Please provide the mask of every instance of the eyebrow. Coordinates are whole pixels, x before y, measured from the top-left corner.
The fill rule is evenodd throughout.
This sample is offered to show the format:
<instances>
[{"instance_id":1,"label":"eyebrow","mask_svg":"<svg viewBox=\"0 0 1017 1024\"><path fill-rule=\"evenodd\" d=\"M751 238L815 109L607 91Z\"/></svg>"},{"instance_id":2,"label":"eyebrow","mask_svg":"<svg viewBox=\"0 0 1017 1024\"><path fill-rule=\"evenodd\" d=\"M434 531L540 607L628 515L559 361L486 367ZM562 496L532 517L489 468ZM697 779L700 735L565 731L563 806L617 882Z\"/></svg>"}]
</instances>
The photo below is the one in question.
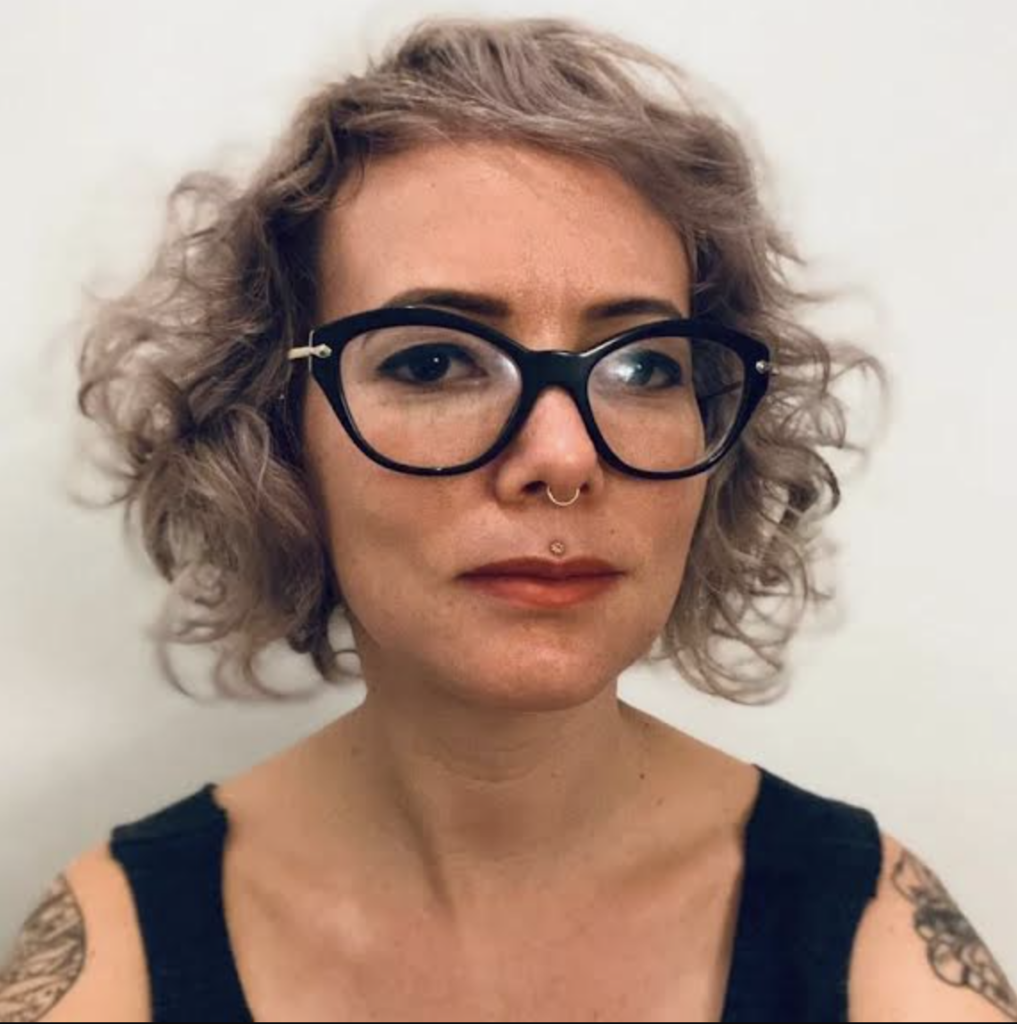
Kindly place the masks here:
<instances>
[{"instance_id":1,"label":"eyebrow","mask_svg":"<svg viewBox=\"0 0 1017 1024\"><path fill-rule=\"evenodd\" d=\"M512 313L512 306L504 300L485 294L455 289L414 288L398 293L383 304L381 308L386 308L411 304L438 306L458 310L464 313L498 319L508 319ZM686 315L679 306L667 299L643 296L594 303L584 309L583 318L590 322L631 316L646 315L685 319Z\"/></svg>"}]
</instances>

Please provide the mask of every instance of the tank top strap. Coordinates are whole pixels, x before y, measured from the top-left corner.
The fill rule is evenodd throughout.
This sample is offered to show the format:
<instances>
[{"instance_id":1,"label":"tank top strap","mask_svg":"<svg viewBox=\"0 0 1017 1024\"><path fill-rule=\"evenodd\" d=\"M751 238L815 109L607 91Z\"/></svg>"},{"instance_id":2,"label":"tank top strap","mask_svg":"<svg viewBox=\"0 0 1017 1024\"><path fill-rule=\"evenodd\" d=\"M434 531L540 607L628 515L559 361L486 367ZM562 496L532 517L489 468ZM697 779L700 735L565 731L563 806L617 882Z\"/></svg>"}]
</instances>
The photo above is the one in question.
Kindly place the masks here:
<instances>
[{"instance_id":1,"label":"tank top strap","mask_svg":"<svg viewBox=\"0 0 1017 1024\"><path fill-rule=\"evenodd\" d=\"M228 822L224 811L214 800L214 783L208 783L196 792L141 819L112 828L110 840L111 855L122 865L132 890L148 966L153 1022L252 1022L228 937L222 899L222 858Z\"/></svg>"},{"instance_id":2,"label":"tank top strap","mask_svg":"<svg viewBox=\"0 0 1017 1024\"><path fill-rule=\"evenodd\" d=\"M807 791L757 765L761 774L759 794L745 831L745 865L731 969L722 1022L777 1021L847 1022L849 969L856 930L865 907L875 895L882 862L881 834L875 816L866 809Z\"/></svg>"}]
</instances>

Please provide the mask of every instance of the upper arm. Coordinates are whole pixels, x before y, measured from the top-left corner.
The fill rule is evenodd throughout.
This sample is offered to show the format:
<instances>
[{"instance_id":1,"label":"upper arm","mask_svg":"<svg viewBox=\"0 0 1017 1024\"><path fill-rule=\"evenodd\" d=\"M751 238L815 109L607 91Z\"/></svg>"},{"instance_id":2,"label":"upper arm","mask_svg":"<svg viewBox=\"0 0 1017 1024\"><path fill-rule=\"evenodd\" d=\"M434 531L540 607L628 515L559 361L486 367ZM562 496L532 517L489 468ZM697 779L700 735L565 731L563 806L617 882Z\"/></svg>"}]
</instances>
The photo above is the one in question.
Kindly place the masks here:
<instances>
[{"instance_id":1,"label":"upper arm","mask_svg":"<svg viewBox=\"0 0 1017 1024\"><path fill-rule=\"evenodd\" d=\"M8 955L0 963L0 1021L145 1021L150 1019L146 964L131 892L121 868L104 844L79 856L51 884L25 922Z\"/></svg>"},{"instance_id":2,"label":"upper arm","mask_svg":"<svg viewBox=\"0 0 1017 1024\"><path fill-rule=\"evenodd\" d=\"M849 989L850 1021L919 1021L964 1022L1017 1021L1017 996L1001 969L935 873L914 854L889 835L883 834L883 866L875 898L868 905L857 930L851 965Z\"/></svg>"}]
</instances>

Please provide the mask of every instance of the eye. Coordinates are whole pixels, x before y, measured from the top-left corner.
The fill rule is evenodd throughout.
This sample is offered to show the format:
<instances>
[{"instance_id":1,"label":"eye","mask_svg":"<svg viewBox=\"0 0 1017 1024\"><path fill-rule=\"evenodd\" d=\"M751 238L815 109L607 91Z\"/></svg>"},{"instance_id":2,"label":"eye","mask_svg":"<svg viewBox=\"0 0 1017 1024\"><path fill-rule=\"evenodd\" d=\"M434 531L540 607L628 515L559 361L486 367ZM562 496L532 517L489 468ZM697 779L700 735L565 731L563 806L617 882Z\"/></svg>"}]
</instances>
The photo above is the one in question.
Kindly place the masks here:
<instances>
[{"instance_id":1,"label":"eye","mask_svg":"<svg viewBox=\"0 0 1017 1024\"><path fill-rule=\"evenodd\" d=\"M443 344L431 344L429 345L417 345L390 356L379 366L377 372L381 376L412 384L428 384L444 381L449 368L455 360L465 365L476 367L475 363L464 350L455 345ZM410 380L396 375L399 370L408 370L411 375Z\"/></svg>"},{"instance_id":2,"label":"eye","mask_svg":"<svg viewBox=\"0 0 1017 1024\"><path fill-rule=\"evenodd\" d=\"M661 381L657 387L651 387L646 390L659 390L682 384L685 377L684 371L680 363L664 353L648 349L642 349L634 352L626 353L623 359L617 359L612 367L612 376L623 383L637 386L644 385L653 378L654 373L658 373Z\"/></svg>"}]
</instances>

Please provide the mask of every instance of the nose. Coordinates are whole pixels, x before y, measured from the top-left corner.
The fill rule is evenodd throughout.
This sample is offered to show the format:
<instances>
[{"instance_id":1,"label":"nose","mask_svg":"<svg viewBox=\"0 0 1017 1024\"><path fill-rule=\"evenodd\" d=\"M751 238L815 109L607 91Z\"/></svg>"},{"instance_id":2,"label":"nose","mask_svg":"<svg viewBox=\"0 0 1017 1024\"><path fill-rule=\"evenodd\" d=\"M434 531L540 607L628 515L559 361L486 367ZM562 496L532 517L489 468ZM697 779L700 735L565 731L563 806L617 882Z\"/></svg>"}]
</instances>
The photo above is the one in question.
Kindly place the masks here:
<instances>
[{"instance_id":1,"label":"nose","mask_svg":"<svg viewBox=\"0 0 1017 1024\"><path fill-rule=\"evenodd\" d=\"M525 447L528 453L570 461L578 459L597 459L596 449L579 409L571 395L563 388L555 386L546 389L538 398L514 440L512 447Z\"/></svg>"},{"instance_id":2,"label":"nose","mask_svg":"<svg viewBox=\"0 0 1017 1024\"><path fill-rule=\"evenodd\" d=\"M568 501L577 491L588 495L601 489L604 484L599 455L573 397L560 386L551 386L542 392L516 435L502 454L495 473L495 487L502 501L510 504L533 500L535 494L544 494L547 488L562 501Z\"/></svg>"}]
</instances>

